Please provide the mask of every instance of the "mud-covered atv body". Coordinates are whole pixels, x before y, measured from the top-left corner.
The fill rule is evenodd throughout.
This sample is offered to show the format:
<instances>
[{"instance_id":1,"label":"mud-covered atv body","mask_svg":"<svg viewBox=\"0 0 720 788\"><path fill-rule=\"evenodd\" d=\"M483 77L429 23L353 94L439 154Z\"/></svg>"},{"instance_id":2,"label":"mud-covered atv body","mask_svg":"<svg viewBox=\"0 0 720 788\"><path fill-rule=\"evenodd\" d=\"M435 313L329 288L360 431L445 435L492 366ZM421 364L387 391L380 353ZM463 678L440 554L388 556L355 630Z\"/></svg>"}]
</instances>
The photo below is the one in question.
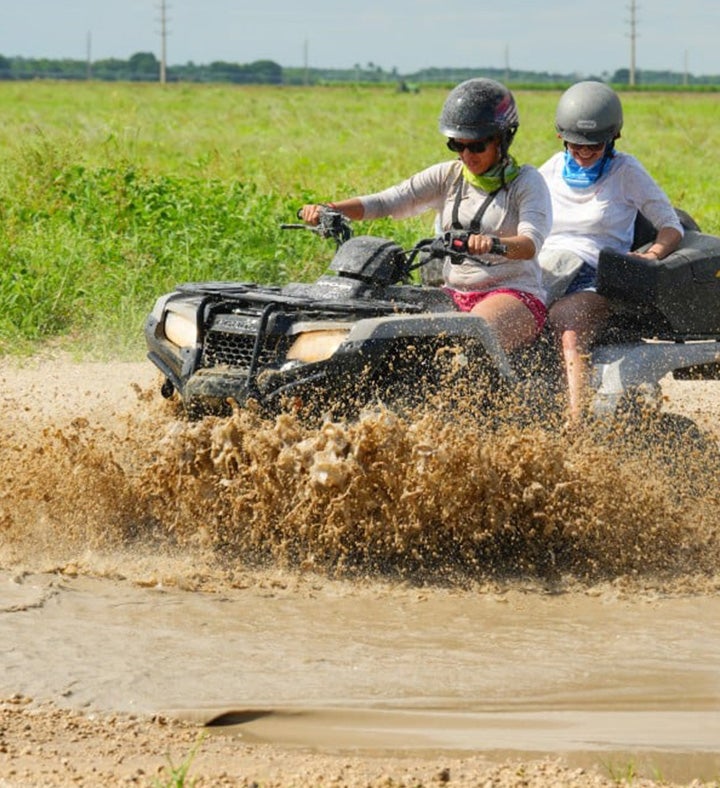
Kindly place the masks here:
<instances>
[{"instance_id":1,"label":"mud-covered atv body","mask_svg":"<svg viewBox=\"0 0 720 788\"><path fill-rule=\"evenodd\" d=\"M163 394L170 397L177 391L189 413L228 412L230 400L242 406L252 400L264 413L273 414L288 408L345 417L379 401L389 405L421 402L442 387L448 392L464 383L489 393L512 392L532 376L558 376L557 364L539 364L532 352L509 358L483 319L456 311L450 297L439 288L409 283L411 272L432 260L462 254L462 242L453 236L424 240L408 252L390 240L369 236L353 237L341 216L329 211L325 226L315 229L338 244L329 272L313 283L293 283L280 287L232 282L187 283L158 299L144 326L149 358L164 375ZM720 378L720 238L689 229L680 249L661 262L603 252L599 262L598 291L611 298L616 317L592 358L596 413L613 413L626 396L638 389L656 390L663 376Z\"/></svg>"},{"instance_id":2,"label":"mud-covered atv body","mask_svg":"<svg viewBox=\"0 0 720 788\"><path fill-rule=\"evenodd\" d=\"M592 386L595 393L593 407L596 415L613 414L623 401L633 397L639 389L646 393L659 393L659 381L669 373L676 379L720 379L720 237L702 233L692 218L678 209L678 214L685 228L685 235L677 251L659 261L604 250L599 257L597 291L611 300L612 316L610 323L592 353ZM641 215L636 225L634 250L646 249L654 240L655 232Z\"/></svg>"}]
</instances>

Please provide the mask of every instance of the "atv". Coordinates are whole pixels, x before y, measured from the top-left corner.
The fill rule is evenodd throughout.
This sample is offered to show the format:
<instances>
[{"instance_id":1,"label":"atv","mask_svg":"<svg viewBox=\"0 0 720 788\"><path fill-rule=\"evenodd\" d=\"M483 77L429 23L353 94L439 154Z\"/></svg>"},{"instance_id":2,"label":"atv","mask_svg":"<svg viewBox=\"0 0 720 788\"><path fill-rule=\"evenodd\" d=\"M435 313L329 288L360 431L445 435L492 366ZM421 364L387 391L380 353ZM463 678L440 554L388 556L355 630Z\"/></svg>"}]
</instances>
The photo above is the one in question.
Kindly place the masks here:
<instances>
[{"instance_id":1,"label":"atv","mask_svg":"<svg viewBox=\"0 0 720 788\"><path fill-rule=\"evenodd\" d=\"M326 208L317 227L288 223L282 228L308 230L335 242L336 250L327 272L314 282L273 286L223 281L184 284L158 299L144 326L149 358L165 376L161 390L164 397L178 396L189 417L229 413L232 407L253 406L269 416L290 409L316 417L347 418L376 403L402 408L427 401L433 392L444 391L450 397L465 386L484 398L531 392L545 406L557 399L546 395L561 381L557 353L548 337L542 337L530 351L506 355L484 319L457 311L450 297L439 287L428 285L422 274L448 258L455 263L467 257L466 236L456 232L424 239L408 250L385 238L366 235L354 236L350 222L337 212ZM593 410L597 416L613 416L628 402L658 398L662 377L720 379L720 238L702 233L687 213L677 211L687 229L680 248L660 262L603 250L598 266L598 291L611 299L614 318L592 354ZM639 215L634 249L640 250L652 241L652 227Z\"/></svg>"}]
</instances>

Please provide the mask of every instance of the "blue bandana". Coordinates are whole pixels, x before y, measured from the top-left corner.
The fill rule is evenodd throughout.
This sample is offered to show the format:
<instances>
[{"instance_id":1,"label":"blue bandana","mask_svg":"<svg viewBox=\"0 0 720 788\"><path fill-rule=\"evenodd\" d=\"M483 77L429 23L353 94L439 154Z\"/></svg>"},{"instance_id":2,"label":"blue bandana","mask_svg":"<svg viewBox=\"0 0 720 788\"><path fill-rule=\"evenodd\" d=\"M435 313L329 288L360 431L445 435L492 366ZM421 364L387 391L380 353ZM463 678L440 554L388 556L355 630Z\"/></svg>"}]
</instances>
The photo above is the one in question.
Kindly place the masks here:
<instances>
[{"instance_id":1,"label":"blue bandana","mask_svg":"<svg viewBox=\"0 0 720 788\"><path fill-rule=\"evenodd\" d=\"M611 152L607 151L605 155L602 157L590 167L583 167L576 162L569 150L565 150L565 155L562 176L566 183L573 188L586 188L594 184L611 164L610 160Z\"/></svg>"}]
</instances>

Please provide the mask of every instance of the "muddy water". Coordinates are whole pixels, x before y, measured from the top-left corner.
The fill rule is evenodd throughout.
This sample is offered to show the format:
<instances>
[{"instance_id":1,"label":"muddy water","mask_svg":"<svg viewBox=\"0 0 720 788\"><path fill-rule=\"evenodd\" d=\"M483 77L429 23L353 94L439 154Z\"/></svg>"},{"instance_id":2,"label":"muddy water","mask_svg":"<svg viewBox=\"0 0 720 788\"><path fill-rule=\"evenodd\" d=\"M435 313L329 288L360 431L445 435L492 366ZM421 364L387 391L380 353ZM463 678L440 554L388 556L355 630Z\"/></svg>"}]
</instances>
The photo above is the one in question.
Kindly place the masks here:
<instances>
[{"instance_id":1,"label":"muddy water","mask_svg":"<svg viewBox=\"0 0 720 788\"><path fill-rule=\"evenodd\" d=\"M312 430L288 418L268 423L249 413L188 425L154 394L154 376L145 365L110 366L47 361L0 368L2 500L0 504L0 689L80 707L179 714L235 731L246 741L374 752L486 752L491 755L559 753L576 760L640 764L670 779L716 778L720 769L720 521L715 444L645 446L641 441L559 436L542 426L504 429L429 413L408 421L378 410L352 425L332 424ZM711 428L720 401L707 384L692 384L668 397Z\"/></svg>"}]
</instances>

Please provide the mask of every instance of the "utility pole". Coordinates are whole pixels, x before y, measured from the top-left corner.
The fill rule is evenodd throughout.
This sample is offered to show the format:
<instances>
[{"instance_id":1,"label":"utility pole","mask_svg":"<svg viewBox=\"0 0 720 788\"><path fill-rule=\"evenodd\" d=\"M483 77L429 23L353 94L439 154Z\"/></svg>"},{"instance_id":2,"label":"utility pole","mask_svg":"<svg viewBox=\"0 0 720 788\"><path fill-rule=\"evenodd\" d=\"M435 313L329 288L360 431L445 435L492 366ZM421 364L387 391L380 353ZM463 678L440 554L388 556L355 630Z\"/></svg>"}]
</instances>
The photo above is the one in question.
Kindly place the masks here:
<instances>
[{"instance_id":1,"label":"utility pole","mask_svg":"<svg viewBox=\"0 0 720 788\"><path fill-rule=\"evenodd\" d=\"M88 30L86 38L86 78L88 81L92 79L92 72L91 49L91 32Z\"/></svg>"},{"instance_id":2,"label":"utility pole","mask_svg":"<svg viewBox=\"0 0 720 788\"><path fill-rule=\"evenodd\" d=\"M168 33L167 28L166 0L160 0L160 12L161 16L160 20L161 24L161 48L160 71L160 83L165 85L166 81L167 61L167 37Z\"/></svg>"},{"instance_id":3,"label":"utility pole","mask_svg":"<svg viewBox=\"0 0 720 788\"><path fill-rule=\"evenodd\" d=\"M635 86L636 82L636 47L637 29L636 6L636 0L631 0L630 11L630 39L631 43L630 56L629 83L630 86Z\"/></svg>"}]
</instances>

